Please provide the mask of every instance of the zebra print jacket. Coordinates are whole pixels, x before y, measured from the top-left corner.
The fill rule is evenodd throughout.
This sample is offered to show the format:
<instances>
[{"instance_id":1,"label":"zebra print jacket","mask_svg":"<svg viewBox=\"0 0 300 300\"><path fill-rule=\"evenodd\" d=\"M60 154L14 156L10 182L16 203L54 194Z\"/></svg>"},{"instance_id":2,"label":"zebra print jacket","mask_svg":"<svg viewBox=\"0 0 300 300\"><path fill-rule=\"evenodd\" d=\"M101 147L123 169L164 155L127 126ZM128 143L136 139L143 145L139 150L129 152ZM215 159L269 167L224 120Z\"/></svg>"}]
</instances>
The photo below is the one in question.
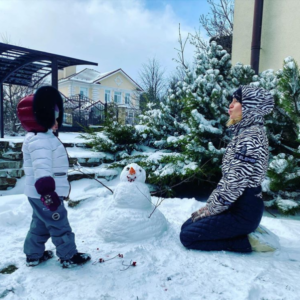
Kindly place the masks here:
<instances>
[{"instance_id":1,"label":"zebra print jacket","mask_svg":"<svg viewBox=\"0 0 300 300\"><path fill-rule=\"evenodd\" d=\"M261 88L257 88L249 86L240 86L242 97L240 101L242 104L242 120L238 123L229 127L233 132L233 136L232 140L228 145L222 161L222 177L218 184L217 188L211 194L207 202L206 209L206 216L218 214L228 209L243 193L246 188L250 188L260 186L265 177L268 166L269 153L268 148L268 140L264 128L264 116L272 111L274 105L273 96L267 91Z\"/></svg>"}]
</instances>

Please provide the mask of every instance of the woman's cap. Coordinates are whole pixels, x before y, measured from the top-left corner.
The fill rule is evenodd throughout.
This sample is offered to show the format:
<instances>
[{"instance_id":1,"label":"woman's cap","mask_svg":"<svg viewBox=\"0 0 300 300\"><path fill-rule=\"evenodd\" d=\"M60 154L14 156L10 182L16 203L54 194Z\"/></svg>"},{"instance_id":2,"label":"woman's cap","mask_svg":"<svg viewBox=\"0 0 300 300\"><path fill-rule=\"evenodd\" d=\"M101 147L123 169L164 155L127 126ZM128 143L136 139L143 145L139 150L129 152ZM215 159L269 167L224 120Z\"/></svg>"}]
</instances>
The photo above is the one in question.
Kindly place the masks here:
<instances>
[{"instance_id":1,"label":"woman's cap","mask_svg":"<svg viewBox=\"0 0 300 300\"><path fill-rule=\"evenodd\" d=\"M233 93L232 97L236 99L236 100L242 104L242 88L241 86Z\"/></svg>"}]
</instances>

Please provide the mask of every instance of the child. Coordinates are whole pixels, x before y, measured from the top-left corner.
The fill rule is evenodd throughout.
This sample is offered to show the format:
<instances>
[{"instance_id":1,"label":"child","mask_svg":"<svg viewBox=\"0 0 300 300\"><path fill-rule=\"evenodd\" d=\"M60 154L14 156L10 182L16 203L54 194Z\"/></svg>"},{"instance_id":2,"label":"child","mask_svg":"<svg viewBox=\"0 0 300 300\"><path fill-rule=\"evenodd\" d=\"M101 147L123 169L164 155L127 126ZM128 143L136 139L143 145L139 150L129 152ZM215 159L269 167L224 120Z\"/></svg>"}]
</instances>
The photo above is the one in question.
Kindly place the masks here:
<instances>
[{"instance_id":1,"label":"child","mask_svg":"<svg viewBox=\"0 0 300 300\"><path fill-rule=\"evenodd\" d=\"M45 249L45 244L50 237L53 243L56 247L56 253L63 268L68 268L85 263L91 259L90 254L80 253L76 250L75 237L69 224L63 200L68 197L70 190L70 186L67 177L69 163L67 154L63 145L57 137L52 133L62 125L63 111L63 102L60 94L53 86L43 86L37 90L35 94L27 96L19 101L17 110L22 126L28 133L26 134L22 149L24 162L24 169L26 178L25 185L25 193L33 210L32 221L24 245L24 252L26 255L27 266L35 266L53 257L53 252Z\"/></svg>"}]
</instances>

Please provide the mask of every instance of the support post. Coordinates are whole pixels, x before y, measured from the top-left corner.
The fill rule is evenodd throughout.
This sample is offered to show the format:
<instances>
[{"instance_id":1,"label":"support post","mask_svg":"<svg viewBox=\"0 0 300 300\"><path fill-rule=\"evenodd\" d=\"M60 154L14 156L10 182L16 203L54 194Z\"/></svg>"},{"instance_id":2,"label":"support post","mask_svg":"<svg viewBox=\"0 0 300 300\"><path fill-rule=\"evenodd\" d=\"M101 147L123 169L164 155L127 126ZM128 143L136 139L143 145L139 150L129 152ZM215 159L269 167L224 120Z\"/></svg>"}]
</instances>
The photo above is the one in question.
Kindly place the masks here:
<instances>
[{"instance_id":1,"label":"support post","mask_svg":"<svg viewBox=\"0 0 300 300\"><path fill-rule=\"evenodd\" d=\"M108 106L107 101L105 101L104 108L104 121L105 123L108 117Z\"/></svg>"},{"instance_id":2,"label":"support post","mask_svg":"<svg viewBox=\"0 0 300 300\"><path fill-rule=\"evenodd\" d=\"M4 83L0 82L0 130L1 138L4 138L4 110L3 112L4 104L4 97L3 88L3 84Z\"/></svg>"},{"instance_id":3,"label":"support post","mask_svg":"<svg viewBox=\"0 0 300 300\"><path fill-rule=\"evenodd\" d=\"M51 78L52 86L57 89L58 89L58 70L57 59L55 58L53 58L52 63L52 71ZM57 129L57 131L53 134L58 137L59 135L59 129Z\"/></svg>"},{"instance_id":4,"label":"support post","mask_svg":"<svg viewBox=\"0 0 300 300\"><path fill-rule=\"evenodd\" d=\"M52 78L51 76L52 82L52 86L56 88L57 90L58 88L58 69L57 60L55 57L52 61Z\"/></svg>"},{"instance_id":5,"label":"support post","mask_svg":"<svg viewBox=\"0 0 300 300\"><path fill-rule=\"evenodd\" d=\"M261 32L262 28L263 8L263 0L255 0L254 12L253 23L252 42L251 47L251 66L252 68L255 72L255 74L258 74L259 70L260 48L261 50Z\"/></svg>"}]
</instances>

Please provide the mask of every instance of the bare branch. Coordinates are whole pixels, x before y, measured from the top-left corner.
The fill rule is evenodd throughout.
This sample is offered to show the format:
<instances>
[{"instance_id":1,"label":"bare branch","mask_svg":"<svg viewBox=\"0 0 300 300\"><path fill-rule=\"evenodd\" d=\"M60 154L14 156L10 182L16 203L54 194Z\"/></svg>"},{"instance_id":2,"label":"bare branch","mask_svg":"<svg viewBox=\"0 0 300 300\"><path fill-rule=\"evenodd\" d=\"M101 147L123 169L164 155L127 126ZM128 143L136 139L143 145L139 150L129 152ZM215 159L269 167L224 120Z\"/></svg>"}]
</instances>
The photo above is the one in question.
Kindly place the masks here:
<instances>
[{"instance_id":1,"label":"bare branch","mask_svg":"<svg viewBox=\"0 0 300 300\"><path fill-rule=\"evenodd\" d=\"M201 15L199 20L201 25L206 31L209 37L216 37L220 38L220 37L232 35L233 27L233 16L234 8L233 10L234 5L233 0L218 0L218 3L216 2L217 0L206 0L211 7L211 12L206 15Z\"/></svg>"},{"instance_id":2,"label":"bare branch","mask_svg":"<svg viewBox=\"0 0 300 300\"><path fill-rule=\"evenodd\" d=\"M185 40L184 42L182 39L180 27L180 22L179 24L179 36L178 40L180 48L181 49L173 48L178 51L177 52L178 59L172 59L181 65L186 69L188 69L188 67L185 62L184 56L184 52L186 44L189 39L189 33Z\"/></svg>"},{"instance_id":3,"label":"bare branch","mask_svg":"<svg viewBox=\"0 0 300 300\"><path fill-rule=\"evenodd\" d=\"M151 58L153 59L149 59L147 63L142 65L142 68L139 74L141 85L146 93L148 97L150 102L158 102L160 99L165 88L165 82L164 75L165 71L157 60L156 58Z\"/></svg>"}]
</instances>

